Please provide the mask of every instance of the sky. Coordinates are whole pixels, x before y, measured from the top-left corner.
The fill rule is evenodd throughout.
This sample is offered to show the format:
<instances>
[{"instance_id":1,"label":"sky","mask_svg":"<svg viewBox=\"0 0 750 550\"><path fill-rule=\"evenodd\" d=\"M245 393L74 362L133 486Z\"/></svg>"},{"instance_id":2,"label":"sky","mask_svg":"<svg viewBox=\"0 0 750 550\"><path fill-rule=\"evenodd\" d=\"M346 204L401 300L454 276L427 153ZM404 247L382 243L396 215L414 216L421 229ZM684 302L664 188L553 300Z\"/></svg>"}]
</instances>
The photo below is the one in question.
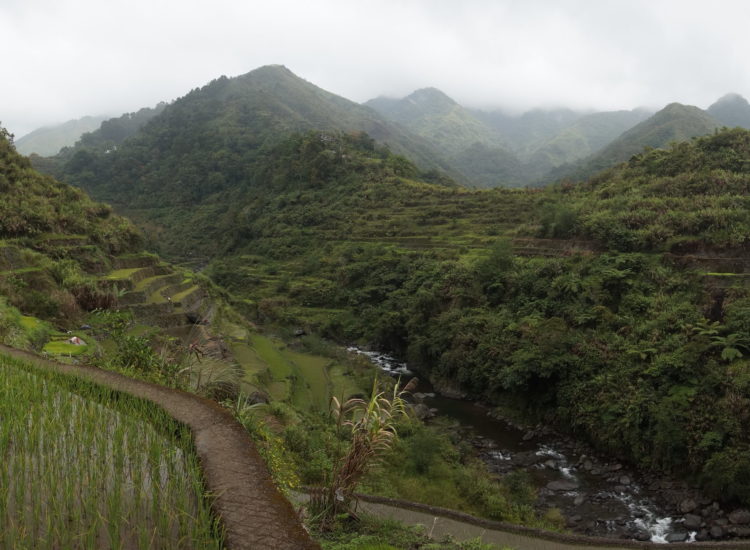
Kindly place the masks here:
<instances>
[{"instance_id":1,"label":"sky","mask_svg":"<svg viewBox=\"0 0 750 550\"><path fill-rule=\"evenodd\" d=\"M674 101L706 107L723 94L734 91L750 98L750 65L745 58L750 49L750 0L302 0L0 0L0 34L4 48L0 86L0 124L19 137L39 127L89 115L116 115L177 98L219 76L236 76L268 64L283 64L299 76L327 90L359 102L381 95L401 97L420 87L438 87L464 106L519 112L533 108L565 107L600 110L643 107L658 108Z\"/></svg>"}]
</instances>

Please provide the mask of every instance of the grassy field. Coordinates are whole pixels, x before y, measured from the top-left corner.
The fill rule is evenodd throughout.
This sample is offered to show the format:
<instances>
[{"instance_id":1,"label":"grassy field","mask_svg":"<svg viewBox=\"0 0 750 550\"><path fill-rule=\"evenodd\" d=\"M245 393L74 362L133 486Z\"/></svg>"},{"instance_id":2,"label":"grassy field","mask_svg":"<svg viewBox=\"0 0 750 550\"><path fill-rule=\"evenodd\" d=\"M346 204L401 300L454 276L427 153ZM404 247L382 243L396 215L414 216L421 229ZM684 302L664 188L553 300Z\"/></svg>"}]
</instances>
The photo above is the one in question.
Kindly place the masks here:
<instances>
[{"instance_id":1,"label":"grassy field","mask_svg":"<svg viewBox=\"0 0 750 550\"><path fill-rule=\"evenodd\" d=\"M347 397L363 391L352 372L339 362L332 358L307 352L300 349L293 349L279 338L252 332L247 339L233 343L232 348L235 358L244 372L243 384L245 393L257 389L266 389L274 400L287 401L299 410L309 412L327 412L331 396Z\"/></svg>"},{"instance_id":2,"label":"grassy field","mask_svg":"<svg viewBox=\"0 0 750 550\"><path fill-rule=\"evenodd\" d=\"M139 400L104 389L76 378L36 371L34 366L0 355L0 452L4 458L0 478L0 548L74 548L78 549L121 548L222 548L221 540L205 494L197 460L193 453L189 432L158 409Z\"/></svg>"}]
</instances>

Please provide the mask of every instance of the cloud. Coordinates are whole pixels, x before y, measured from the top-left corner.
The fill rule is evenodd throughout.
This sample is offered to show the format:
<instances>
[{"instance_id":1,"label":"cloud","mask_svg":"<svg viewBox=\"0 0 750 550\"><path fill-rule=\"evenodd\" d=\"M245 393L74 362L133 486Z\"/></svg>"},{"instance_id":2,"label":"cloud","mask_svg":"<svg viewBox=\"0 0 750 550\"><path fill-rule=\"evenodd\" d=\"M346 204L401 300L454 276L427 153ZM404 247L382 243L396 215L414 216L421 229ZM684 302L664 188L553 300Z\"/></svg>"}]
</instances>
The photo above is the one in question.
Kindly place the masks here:
<instances>
[{"instance_id":1,"label":"cloud","mask_svg":"<svg viewBox=\"0 0 750 550\"><path fill-rule=\"evenodd\" d=\"M265 64L280 63L315 84L359 102L378 95L402 96L419 87L436 86L466 105L517 110L541 106L605 109L661 106L675 100L704 107L729 90L750 95L750 71L742 60L750 45L745 27L750 15L750 4L740 0L717 0L712 3L682 0L537 0L533 2L517 0L357 0L278 1L112 0L5 0L0 6L0 34L10 46L3 62L4 76L0 94L0 121L18 136L40 126L90 114L118 114L176 98L222 74L238 75Z\"/></svg>"}]
</instances>

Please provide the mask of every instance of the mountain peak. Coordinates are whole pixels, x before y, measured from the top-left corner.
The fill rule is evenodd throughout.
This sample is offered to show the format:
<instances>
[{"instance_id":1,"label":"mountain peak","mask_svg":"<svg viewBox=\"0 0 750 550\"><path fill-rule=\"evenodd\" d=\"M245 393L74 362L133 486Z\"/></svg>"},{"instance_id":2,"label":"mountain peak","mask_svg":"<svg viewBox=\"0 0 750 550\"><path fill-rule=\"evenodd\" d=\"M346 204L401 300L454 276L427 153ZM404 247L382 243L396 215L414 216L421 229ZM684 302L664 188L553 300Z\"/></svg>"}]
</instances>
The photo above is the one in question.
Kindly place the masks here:
<instances>
[{"instance_id":1,"label":"mountain peak","mask_svg":"<svg viewBox=\"0 0 750 550\"><path fill-rule=\"evenodd\" d=\"M418 89L405 98L406 101L416 104L427 104L452 106L457 105L456 102L439 89L432 87L428 87L426 88Z\"/></svg>"},{"instance_id":2,"label":"mountain peak","mask_svg":"<svg viewBox=\"0 0 750 550\"><path fill-rule=\"evenodd\" d=\"M748 105L748 102L741 94L732 92L726 94L717 100L712 106L722 104L733 103L745 105Z\"/></svg>"},{"instance_id":3,"label":"mountain peak","mask_svg":"<svg viewBox=\"0 0 750 550\"><path fill-rule=\"evenodd\" d=\"M722 124L729 127L734 127L738 126L746 128L750 128L750 104L742 95L735 93L730 93L723 96L719 99L707 109L708 113Z\"/></svg>"}]
</instances>

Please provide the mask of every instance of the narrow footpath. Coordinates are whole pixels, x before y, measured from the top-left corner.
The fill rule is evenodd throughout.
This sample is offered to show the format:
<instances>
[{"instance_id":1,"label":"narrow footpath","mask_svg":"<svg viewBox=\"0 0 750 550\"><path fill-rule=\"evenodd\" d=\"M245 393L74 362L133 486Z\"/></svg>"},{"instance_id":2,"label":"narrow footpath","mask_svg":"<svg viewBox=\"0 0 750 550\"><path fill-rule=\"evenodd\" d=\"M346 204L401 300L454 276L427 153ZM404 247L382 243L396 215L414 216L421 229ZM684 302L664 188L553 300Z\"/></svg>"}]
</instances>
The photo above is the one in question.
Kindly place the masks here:
<instances>
[{"instance_id":1,"label":"narrow footpath","mask_svg":"<svg viewBox=\"0 0 750 550\"><path fill-rule=\"evenodd\" d=\"M377 517L392 519L411 525L422 525L433 538L439 538L449 535L460 541L480 538L482 542L519 550L572 550L576 549L601 550L630 550L634 549L685 550L749 550L750 545L747 541L733 542L729 541L662 544L629 540L608 539L581 535L559 533L478 518L470 515L442 508L382 497L367 495L359 495L358 511L367 513Z\"/></svg>"},{"instance_id":2,"label":"narrow footpath","mask_svg":"<svg viewBox=\"0 0 750 550\"><path fill-rule=\"evenodd\" d=\"M199 458L207 488L215 497L213 509L225 528L225 545L230 550L320 550L319 544L311 538L300 522L292 506L275 487L266 466L245 429L224 409L214 402L188 393L129 378L119 374L88 366L68 365L44 359L30 353L0 345L0 353L35 364L41 368L73 375L153 403L161 407L177 421L189 427L193 435L197 454Z\"/></svg>"}]
</instances>

